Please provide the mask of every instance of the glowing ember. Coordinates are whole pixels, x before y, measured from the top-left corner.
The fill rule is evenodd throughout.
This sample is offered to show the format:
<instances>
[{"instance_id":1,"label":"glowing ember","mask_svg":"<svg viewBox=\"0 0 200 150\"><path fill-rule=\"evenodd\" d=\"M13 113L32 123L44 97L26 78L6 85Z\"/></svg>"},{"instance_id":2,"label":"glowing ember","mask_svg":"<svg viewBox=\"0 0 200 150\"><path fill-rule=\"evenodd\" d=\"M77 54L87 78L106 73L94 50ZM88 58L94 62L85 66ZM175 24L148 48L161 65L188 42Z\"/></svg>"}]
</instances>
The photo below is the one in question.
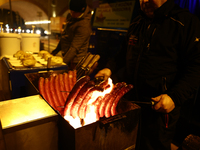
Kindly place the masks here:
<instances>
[{"instance_id":1,"label":"glowing ember","mask_svg":"<svg viewBox=\"0 0 200 150\"><path fill-rule=\"evenodd\" d=\"M109 88L108 88L103 91L94 91L91 98L90 99L87 104L87 107L86 116L83 121L84 125L90 124L97 121L98 120L99 120L98 114L95 111L95 106L92 104L98 99L96 98L101 97L103 98L104 96L112 91L113 87L112 79L110 77L108 80ZM79 117L75 118L75 119L71 116L64 116L64 117L70 124L72 126L76 129L77 128L82 127L81 120Z\"/></svg>"}]
</instances>

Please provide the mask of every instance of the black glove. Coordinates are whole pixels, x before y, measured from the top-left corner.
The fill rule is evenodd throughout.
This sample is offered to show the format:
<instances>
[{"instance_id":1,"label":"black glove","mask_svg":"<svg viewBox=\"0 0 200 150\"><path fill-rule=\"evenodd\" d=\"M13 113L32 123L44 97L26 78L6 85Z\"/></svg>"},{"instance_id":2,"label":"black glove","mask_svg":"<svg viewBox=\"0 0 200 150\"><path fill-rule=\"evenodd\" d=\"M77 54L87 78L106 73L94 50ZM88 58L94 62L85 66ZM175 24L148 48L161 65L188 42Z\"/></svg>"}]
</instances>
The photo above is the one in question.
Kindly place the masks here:
<instances>
[{"instance_id":1,"label":"black glove","mask_svg":"<svg viewBox=\"0 0 200 150\"><path fill-rule=\"evenodd\" d=\"M52 51L51 54L55 56L55 55L60 51L56 49Z\"/></svg>"},{"instance_id":2,"label":"black glove","mask_svg":"<svg viewBox=\"0 0 200 150\"><path fill-rule=\"evenodd\" d=\"M54 50L50 53L55 56L61 49L61 43L60 40L55 50Z\"/></svg>"}]
</instances>

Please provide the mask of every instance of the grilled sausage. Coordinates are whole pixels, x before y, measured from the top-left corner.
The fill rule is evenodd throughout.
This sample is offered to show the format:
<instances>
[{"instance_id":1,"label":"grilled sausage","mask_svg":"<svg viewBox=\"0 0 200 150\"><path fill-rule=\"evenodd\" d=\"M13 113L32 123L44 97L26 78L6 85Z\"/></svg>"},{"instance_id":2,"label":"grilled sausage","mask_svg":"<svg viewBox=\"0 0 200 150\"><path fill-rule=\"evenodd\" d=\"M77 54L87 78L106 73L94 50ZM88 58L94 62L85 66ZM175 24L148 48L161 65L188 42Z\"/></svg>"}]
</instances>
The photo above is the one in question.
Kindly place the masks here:
<instances>
[{"instance_id":1,"label":"grilled sausage","mask_svg":"<svg viewBox=\"0 0 200 150\"><path fill-rule=\"evenodd\" d=\"M96 120L99 120L100 119L99 108L100 104L102 100L102 96L99 96L93 104L94 108L94 111L96 115Z\"/></svg>"},{"instance_id":2,"label":"grilled sausage","mask_svg":"<svg viewBox=\"0 0 200 150\"><path fill-rule=\"evenodd\" d=\"M102 118L105 114L105 110L106 106L109 102L110 98L111 99L113 95L114 94L126 83L122 82L124 83L121 82L116 84L115 85L111 92L105 95L101 102L99 109L100 118L101 116Z\"/></svg>"},{"instance_id":3,"label":"grilled sausage","mask_svg":"<svg viewBox=\"0 0 200 150\"><path fill-rule=\"evenodd\" d=\"M115 101L116 95L114 95L116 94L112 95L107 104L105 107L105 117L108 118L111 116L111 109L114 99Z\"/></svg>"},{"instance_id":4,"label":"grilled sausage","mask_svg":"<svg viewBox=\"0 0 200 150\"><path fill-rule=\"evenodd\" d=\"M111 93L109 93L105 95L101 101L101 103L99 105L99 113L100 117L103 117L105 114L105 109L104 109L106 104L108 101L111 95Z\"/></svg>"},{"instance_id":5,"label":"grilled sausage","mask_svg":"<svg viewBox=\"0 0 200 150\"><path fill-rule=\"evenodd\" d=\"M124 82L122 82L120 83L115 84L114 90L113 90L111 94L112 94L109 99L106 105L105 106L105 117L107 117L107 118L111 116L111 109L113 102L115 99L117 95L119 90L124 86L127 84Z\"/></svg>"},{"instance_id":6,"label":"grilled sausage","mask_svg":"<svg viewBox=\"0 0 200 150\"><path fill-rule=\"evenodd\" d=\"M127 85L121 88L117 93L117 97L115 99L111 108L111 115L113 116L117 114L117 109L116 111L117 105L119 101L122 97L122 96L132 89L133 87L134 86L130 84L128 85Z\"/></svg>"},{"instance_id":7,"label":"grilled sausage","mask_svg":"<svg viewBox=\"0 0 200 150\"><path fill-rule=\"evenodd\" d=\"M64 106L64 102L65 103L63 98L62 95L62 94L59 82L59 75L55 76L55 88L56 92L59 102L60 106Z\"/></svg>"},{"instance_id":8,"label":"grilled sausage","mask_svg":"<svg viewBox=\"0 0 200 150\"><path fill-rule=\"evenodd\" d=\"M100 88L102 87L96 86L92 88L91 88L87 94L84 98L81 105L80 106L78 112L79 118L84 119L86 115L86 109L88 102L91 98L93 94L93 92L97 91L101 91L104 89Z\"/></svg>"},{"instance_id":9,"label":"grilled sausage","mask_svg":"<svg viewBox=\"0 0 200 150\"><path fill-rule=\"evenodd\" d=\"M68 82L69 86L69 90L71 91L74 85L73 84L73 72L74 71L70 70L68 72L68 76L69 80L68 78L69 84Z\"/></svg>"},{"instance_id":10,"label":"grilled sausage","mask_svg":"<svg viewBox=\"0 0 200 150\"><path fill-rule=\"evenodd\" d=\"M44 90L44 78L42 77L40 77L38 83L39 87L39 91L41 95L42 95L45 100L47 100L47 98L46 94Z\"/></svg>"},{"instance_id":11,"label":"grilled sausage","mask_svg":"<svg viewBox=\"0 0 200 150\"><path fill-rule=\"evenodd\" d=\"M76 96L79 92L82 87L90 80L90 77L88 76L84 76L80 78L76 83L70 93L65 103L64 111L63 115L66 116L66 115L70 115L70 113L71 107L73 103L75 98L76 98Z\"/></svg>"},{"instance_id":12,"label":"grilled sausage","mask_svg":"<svg viewBox=\"0 0 200 150\"><path fill-rule=\"evenodd\" d=\"M48 78L45 78L44 84L45 90L46 96L47 94L47 100L50 105L55 109L56 108L51 94L50 89L50 83Z\"/></svg>"},{"instance_id":13,"label":"grilled sausage","mask_svg":"<svg viewBox=\"0 0 200 150\"><path fill-rule=\"evenodd\" d=\"M73 70L73 83L72 81L74 87L75 83L76 85L77 77L77 71L75 70Z\"/></svg>"},{"instance_id":14,"label":"grilled sausage","mask_svg":"<svg viewBox=\"0 0 200 150\"><path fill-rule=\"evenodd\" d=\"M80 90L73 103L71 109L71 115L74 119L75 118L78 116L78 111L81 104L84 98L92 87L94 87L95 84L94 81L90 81L86 83Z\"/></svg>"},{"instance_id":15,"label":"grilled sausage","mask_svg":"<svg viewBox=\"0 0 200 150\"><path fill-rule=\"evenodd\" d=\"M62 96L62 97L64 104L67 97L67 93L65 92L64 81L64 75L63 74L59 74L58 76L60 88Z\"/></svg>"},{"instance_id":16,"label":"grilled sausage","mask_svg":"<svg viewBox=\"0 0 200 150\"><path fill-rule=\"evenodd\" d=\"M56 110L58 110L58 106L62 105L60 104L55 90L55 77L54 76L50 76L50 89L53 100L56 107Z\"/></svg>"},{"instance_id":17,"label":"grilled sausage","mask_svg":"<svg viewBox=\"0 0 200 150\"><path fill-rule=\"evenodd\" d=\"M64 88L66 96L65 102L69 94L70 90L69 86L69 82L68 73L65 73L63 74L64 78L63 76L64 80Z\"/></svg>"}]
</instances>

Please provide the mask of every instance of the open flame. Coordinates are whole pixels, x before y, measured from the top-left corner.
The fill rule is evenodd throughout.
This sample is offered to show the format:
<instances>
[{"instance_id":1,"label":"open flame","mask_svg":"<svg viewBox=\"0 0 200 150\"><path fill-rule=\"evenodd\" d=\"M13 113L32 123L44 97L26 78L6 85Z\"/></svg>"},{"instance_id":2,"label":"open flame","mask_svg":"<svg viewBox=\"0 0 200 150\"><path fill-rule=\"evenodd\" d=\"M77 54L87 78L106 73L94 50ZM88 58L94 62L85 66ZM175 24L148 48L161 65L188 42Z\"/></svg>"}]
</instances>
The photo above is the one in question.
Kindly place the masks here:
<instances>
[{"instance_id":1,"label":"open flame","mask_svg":"<svg viewBox=\"0 0 200 150\"><path fill-rule=\"evenodd\" d=\"M76 129L83 126L83 125L87 125L97 121L98 120L99 120L98 114L95 111L95 106L92 104L98 99L96 98L101 97L103 98L104 96L112 91L113 87L112 79L110 77L108 80L109 88L105 89L103 90L105 91L94 91L91 98L88 102L87 107L86 117L84 119L80 119L79 117L74 118L71 116L64 116L65 120L67 120L71 126L72 126Z\"/></svg>"},{"instance_id":2,"label":"open flame","mask_svg":"<svg viewBox=\"0 0 200 150\"><path fill-rule=\"evenodd\" d=\"M66 115L65 117L64 115L64 119L68 121L70 125L76 129L82 126L81 123L81 121L79 117L74 118L71 116Z\"/></svg>"},{"instance_id":3,"label":"open flame","mask_svg":"<svg viewBox=\"0 0 200 150\"><path fill-rule=\"evenodd\" d=\"M84 125L87 125L97 121L97 117L95 111L94 110L94 106L93 105L89 105L89 109L87 110L89 110L86 114L86 116L84 120Z\"/></svg>"},{"instance_id":4,"label":"open flame","mask_svg":"<svg viewBox=\"0 0 200 150\"><path fill-rule=\"evenodd\" d=\"M92 104L99 96L104 97L104 96L112 91L113 87L112 79L110 77L108 80L108 85L110 85L109 88L105 89L103 90L105 91L94 91L91 98L88 103L88 105Z\"/></svg>"}]
</instances>

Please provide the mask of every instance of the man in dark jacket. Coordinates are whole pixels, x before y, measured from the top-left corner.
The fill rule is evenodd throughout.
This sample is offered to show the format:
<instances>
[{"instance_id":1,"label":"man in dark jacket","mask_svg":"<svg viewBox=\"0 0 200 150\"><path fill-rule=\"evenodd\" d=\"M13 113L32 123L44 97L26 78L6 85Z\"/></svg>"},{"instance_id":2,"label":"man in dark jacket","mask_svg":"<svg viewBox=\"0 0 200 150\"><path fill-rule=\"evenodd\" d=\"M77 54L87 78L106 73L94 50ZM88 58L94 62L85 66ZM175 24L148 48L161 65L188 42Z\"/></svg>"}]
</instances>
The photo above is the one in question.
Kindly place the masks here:
<instances>
[{"instance_id":1,"label":"man in dark jacket","mask_svg":"<svg viewBox=\"0 0 200 150\"><path fill-rule=\"evenodd\" d=\"M78 62L87 54L90 37L92 31L91 26L91 13L90 9L87 5L85 0L70 0L69 5L70 12L66 19L66 25L60 41L57 47L53 52L52 50L52 54L55 55L60 51L62 51L63 59L63 60L66 64L70 66L70 69L73 69Z\"/></svg>"},{"instance_id":2,"label":"man in dark jacket","mask_svg":"<svg viewBox=\"0 0 200 150\"><path fill-rule=\"evenodd\" d=\"M173 0L140 0L141 14L133 20L128 31L125 44L123 48L115 58L109 62L105 69L99 71L96 76L103 76L112 78L117 77L117 81L124 81L133 84L134 86L133 90L128 95L131 100L142 101L146 101L151 100L157 103L151 108L141 106L141 133L139 137L141 143L136 146L140 149L145 150L169 150L173 137L177 121L179 117L181 105L187 100L191 99L195 94L200 84L200 23L198 18L187 11L189 10L182 9L175 4Z\"/></svg>"}]
</instances>

